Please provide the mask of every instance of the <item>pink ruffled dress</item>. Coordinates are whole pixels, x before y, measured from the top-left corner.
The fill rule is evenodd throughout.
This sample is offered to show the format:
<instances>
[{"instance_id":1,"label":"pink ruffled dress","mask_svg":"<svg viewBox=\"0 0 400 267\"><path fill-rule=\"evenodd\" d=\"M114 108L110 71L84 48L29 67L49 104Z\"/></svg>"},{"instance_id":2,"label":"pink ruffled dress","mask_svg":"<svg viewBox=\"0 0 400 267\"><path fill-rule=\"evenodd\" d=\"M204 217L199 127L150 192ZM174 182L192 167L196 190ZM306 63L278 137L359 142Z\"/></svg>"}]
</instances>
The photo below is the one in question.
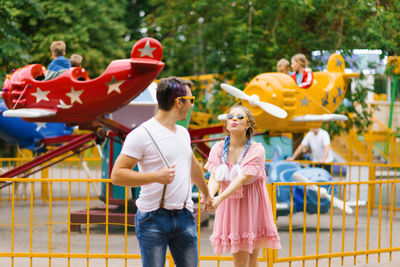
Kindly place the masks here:
<instances>
[{"instance_id":1,"label":"pink ruffled dress","mask_svg":"<svg viewBox=\"0 0 400 267\"><path fill-rule=\"evenodd\" d=\"M273 217L271 205L265 183L266 176L265 169L265 151L263 145L253 142L240 163L240 174L255 176L228 198L221 202L216 211L213 232L210 238L215 253L220 254L229 252L234 253L241 251L252 253L255 248L261 248L264 240L266 248L281 249L280 240ZM222 141L214 145L211 150L208 161L204 167L211 173L215 173L217 169L222 163L221 158L224 142ZM230 181L221 181L221 193L229 186ZM232 171L233 165L227 162L228 170Z\"/></svg>"}]
</instances>

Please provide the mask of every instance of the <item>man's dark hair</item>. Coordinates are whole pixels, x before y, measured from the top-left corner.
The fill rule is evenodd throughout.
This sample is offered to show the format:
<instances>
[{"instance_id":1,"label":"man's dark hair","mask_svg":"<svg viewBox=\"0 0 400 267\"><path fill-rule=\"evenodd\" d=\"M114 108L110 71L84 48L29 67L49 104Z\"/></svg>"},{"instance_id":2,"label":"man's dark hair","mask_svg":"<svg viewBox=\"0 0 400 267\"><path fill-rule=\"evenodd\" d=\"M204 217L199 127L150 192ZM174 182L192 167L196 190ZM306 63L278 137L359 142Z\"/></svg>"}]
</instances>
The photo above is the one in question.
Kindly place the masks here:
<instances>
[{"instance_id":1,"label":"man's dark hair","mask_svg":"<svg viewBox=\"0 0 400 267\"><path fill-rule=\"evenodd\" d=\"M162 110L169 111L172 107L175 99L178 97L187 95L186 86L192 89L193 84L191 81L172 76L173 77L164 78L160 80L157 86L157 93L156 95L158 103L158 107ZM186 101L186 99L182 99L182 101Z\"/></svg>"}]
</instances>

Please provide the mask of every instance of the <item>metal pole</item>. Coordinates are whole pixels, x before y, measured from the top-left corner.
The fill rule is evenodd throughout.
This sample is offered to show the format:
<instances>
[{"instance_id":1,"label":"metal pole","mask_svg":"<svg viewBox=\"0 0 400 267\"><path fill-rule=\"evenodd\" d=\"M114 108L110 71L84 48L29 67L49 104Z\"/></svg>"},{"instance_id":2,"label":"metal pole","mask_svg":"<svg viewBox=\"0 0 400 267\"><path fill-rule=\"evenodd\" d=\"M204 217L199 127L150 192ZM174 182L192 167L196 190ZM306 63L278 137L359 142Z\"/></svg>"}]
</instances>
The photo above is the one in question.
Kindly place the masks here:
<instances>
[{"instance_id":1,"label":"metal pole","mask_svg":"<svg viewBox=\"0 0 400 267\"><path fill-rule=\"evenodd\" d=\"M390 103L391 101L390 110L388 125L388 128L391 129L392 125L392 120L393 115L394 103L396 99L397 83L399 76L398 75L394 75L393 80L393 87L391 89L391 96Z\"/></svg>"},{"instance_id":2,"label":"metal pole","mask_svg":"<svg viewBox=\"0 0 400 267\"><path fill-rule=\"evenodd\" d=\"M388 125L389 130L387 134L386 144L385 149L385 154L388 155L389 155L390 151L390 136L392 127L393 115L394 103L396 99L397 84L398 78L399 80L399 75L394 75L393 78L393 85L391 89L391 94L390 103L391 101L390 109Z\"/></svg>"}]
</instances>

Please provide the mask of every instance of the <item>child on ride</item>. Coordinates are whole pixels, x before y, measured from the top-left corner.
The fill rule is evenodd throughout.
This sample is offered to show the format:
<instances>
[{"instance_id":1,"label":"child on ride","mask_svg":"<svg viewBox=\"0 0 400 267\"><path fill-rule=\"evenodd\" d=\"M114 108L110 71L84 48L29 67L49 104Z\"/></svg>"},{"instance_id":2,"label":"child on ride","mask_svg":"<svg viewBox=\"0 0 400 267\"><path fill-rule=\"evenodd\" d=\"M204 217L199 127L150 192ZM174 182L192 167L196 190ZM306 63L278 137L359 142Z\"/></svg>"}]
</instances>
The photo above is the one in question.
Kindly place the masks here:
<instances>
[{"instance_id":1,"label":"child on ride","mask_svg":"<svg viewBox=\"0 0 400 267\"><path fill-rule=\"evenodd\" d=\"M65 56L66 44L62 41L55 41L51 44L50 49L53 59L51 62L48 67L48 70L45 76L45 80L49 80L54 79L60 75L67 69L71 67L70 60L64 57Z\"/></svg>"},{"instance_id":2,"label":"child on ride","mask_svg":"<svg viewBox=\"0 0 400 267\"><path fill-rule=\"evenodd\" d=\"M72 54L70 58L71 66L72 67L81 67L82 65L82 63L83 59L81 55L77 54Z\"/></svg>"},{"instance_id":3,"label":"child on ride","mask_svg":"<svg viewBox=\"0 0 400 267\"><path fill-rule=\"evenodd\" d=\"M300 88L309 88L312 84L313 80L313 76L312 71L311 69L307 67L308 62L304 54L297 54L292 57L291 62L291 66L293 70L293 72L291 76L295 81Z\"/></svg>"},{"instance_id":4,"label":"child on ride","mask_svg":"<svg viewBox=\"0 0 400 267\"><path fill-rule=\"evenodd\" d=\"M283 58L281 59L277 62L277 72L280 72L285 73L289 75L291 74L290 71L290 65L289 61Z\"/></svg>"},{"instance_id":5,"label":"child on ride","mask_svg":"<svg viewBox=\"0 0 400 267\"><path fill-rule=\"evenodd\" d=\"M50 48L53 60L51 62L48 67L49 72L50 71L58 71L63 69L67 69L71 67L70 60L64 57L65 56L66 44L62 41L55 41L51 44Z\"/></svg>"}]
</instances>

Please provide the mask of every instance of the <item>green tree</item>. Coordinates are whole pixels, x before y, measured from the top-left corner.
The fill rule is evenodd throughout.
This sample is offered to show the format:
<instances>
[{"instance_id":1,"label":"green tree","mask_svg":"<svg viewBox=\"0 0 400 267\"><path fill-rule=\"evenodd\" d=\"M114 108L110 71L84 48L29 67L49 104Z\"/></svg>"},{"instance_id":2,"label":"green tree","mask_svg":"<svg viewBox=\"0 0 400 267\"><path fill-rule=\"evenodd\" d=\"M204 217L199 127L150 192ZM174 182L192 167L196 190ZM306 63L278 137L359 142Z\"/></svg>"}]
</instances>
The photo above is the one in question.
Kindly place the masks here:
<instances>
[{"instance_id":1,"label":"green tree","mask_svg":"<svg viewBox=\"0 0 400 267\"><path fill-rule=\"evenodd\" d=\"M367 132L372 124L371 117L372 117L372 113L367 104L367 94L369 89L362 86L361 83L358 83L353 91L347 91L346 93L345 100L341 104L336 111L336 113L348 116L348 120L344 122L325 122L323 126L329 133L331 137L335 136L339 136L342 132L347 132L352 129L356 129L359 134ZM365 77L361 77L362 80Z\"/></svg>"},{"instance_id":2,"label":"green tree","mask_svg":"<svg viewBox=\"0 0 400 267\"><path fill-rule=\"evenodd\" d=\"M124 39L127 30L122 20L125 16L127 1L100 0L96 1L78 0L69 1L51 0L41 0L40 4L45 15L38 22L39 29L37 33L32 36L33 47L31 51L33 62L39 62L47 66L51 59L49 48L51 43L56 40L64 40L67 46L66 56L68 57L73 53L77 53L82 55L84 59L83 66L88 69L91 76L96 76L102 73L111 60L128 57L130 52Z\"/></svg>"},{"instance_id":3,"label":"green tree","mask_svg":"<svg viewBox=\"0 0 400 267\"><path fill-rule=\"evenodd\" d=\"M5 27L0 29L1 39L0 47L1 55L1 71L6 73L25 64L40 63L47 66L51 60L49 48L51 43L56 40L65 40L67 47L66 56L69 57L73 53L80 53L84 59L83 64L93 78L102 73L111 60L129 57L130 51L129 43L125 39L128 33L125 21L126 17L129 12L127 8L129 1L125 0L114 1L110 0L100 0L96 1L82 0L63 1L57 0L1 0L0 10Z\"/></svg>"},{"instance_id":4,"label":"green tree","mask_svg":"<svg viewBox=\"0 0 400 267\"><path fill-rule=\"evenodd\" d=\"M42 15L42 9L36 0L16 0L14 1L0 0L0 80L4 80L5 74L25 64L31 60L31 56L29 51L32 47L32 42L30 38L31 33L37 31L35 30L37 21Z\"/></svg>"}]
</instances>

